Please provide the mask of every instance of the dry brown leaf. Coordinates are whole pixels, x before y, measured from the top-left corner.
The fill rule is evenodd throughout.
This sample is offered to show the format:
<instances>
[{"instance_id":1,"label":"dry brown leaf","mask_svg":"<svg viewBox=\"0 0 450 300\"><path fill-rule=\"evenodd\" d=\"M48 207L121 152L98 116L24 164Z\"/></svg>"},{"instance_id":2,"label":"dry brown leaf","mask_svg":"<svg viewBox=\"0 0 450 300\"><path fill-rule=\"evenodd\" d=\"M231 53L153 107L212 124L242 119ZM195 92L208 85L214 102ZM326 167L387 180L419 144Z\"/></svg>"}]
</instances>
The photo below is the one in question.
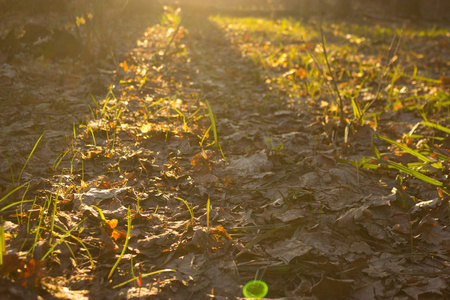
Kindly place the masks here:
<instances>
[{"instance_id":1,"label":"dry brown leaf","mask_svg":"<svg viewBox=\"0 0 450 300\"><path fill-rule=\"evenodd\" d=\"M336 279L326 276L322 276L321 280L315 285L311 289L313 294L320 299L348 299L353 293L353 288L354 280L348 280Z\"/></svg>"}]
</instances>

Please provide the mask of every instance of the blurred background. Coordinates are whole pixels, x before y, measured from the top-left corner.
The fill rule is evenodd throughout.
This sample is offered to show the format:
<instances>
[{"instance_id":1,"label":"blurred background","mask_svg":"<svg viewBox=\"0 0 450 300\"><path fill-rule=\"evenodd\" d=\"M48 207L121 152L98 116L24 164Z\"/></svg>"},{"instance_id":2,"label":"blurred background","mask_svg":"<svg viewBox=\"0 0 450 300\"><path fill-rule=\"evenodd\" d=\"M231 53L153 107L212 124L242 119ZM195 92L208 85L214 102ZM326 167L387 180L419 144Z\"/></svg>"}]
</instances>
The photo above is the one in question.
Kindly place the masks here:
<instances>
[{"instance_id":1,"label":"blurred background","mask_svg":"<svg viewBox=\"0 0 450 300\"><path fill-rule=\"evenodd\" d=\"M213 9L230 10L253 11L269 11L303 17L318 16L325 16L346 17L351 16L355 17L364 16L383 18L412 18L416 20L437 21L445 21L450 19L450 1L446 0L179 0L170 2L188 6L207 7ZM136 0L141 2L146 0Z\"/></svg>"},{"instance_id":2,"label":"blurred background","mask_svg":"<svg viewBox=\"0 0 450 300\"><path fill-rule=\"evenodd\" d=\"M126 7L130 9L137 7L149 6L165 4L187 6L201 10L240 11L248 11L270 12L284 15L288 14L293 16L308 17L314 16L357 17L364 16L380 18L409 18L414 20L435 21L450 21L450 0L444 0L165 0L92 0L88 1L84 0L0 0L0 10L4 12L13 9L25 9L40 12L44 10L59 10L74 9L73 6L94 5L102 4L109 6L114 5L122 8Z\"/></svg>"}]
</instances>

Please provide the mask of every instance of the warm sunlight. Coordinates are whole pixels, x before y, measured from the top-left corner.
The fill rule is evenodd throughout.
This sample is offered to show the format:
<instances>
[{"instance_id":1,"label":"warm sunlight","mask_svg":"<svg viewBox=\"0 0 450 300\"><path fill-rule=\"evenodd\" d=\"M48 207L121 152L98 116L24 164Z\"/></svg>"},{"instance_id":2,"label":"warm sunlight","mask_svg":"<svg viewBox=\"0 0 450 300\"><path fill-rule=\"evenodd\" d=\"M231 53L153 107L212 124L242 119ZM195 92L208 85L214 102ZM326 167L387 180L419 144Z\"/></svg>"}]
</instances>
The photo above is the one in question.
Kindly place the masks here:
<instances>
[{"instance_id":1,"label":"warm sunlight","mask_svg":"<svg viewBox=\"0 0 450 300\"><path fill-rule=\"evenodd\" d=\"M449 0L403 0L381 1L359 0L212 0L125 0L0 0L0 257L0 296L4 299L438 299L450 295L449 253L450 233L450 118L450 37Z\"/></svg>"}]
</instances>

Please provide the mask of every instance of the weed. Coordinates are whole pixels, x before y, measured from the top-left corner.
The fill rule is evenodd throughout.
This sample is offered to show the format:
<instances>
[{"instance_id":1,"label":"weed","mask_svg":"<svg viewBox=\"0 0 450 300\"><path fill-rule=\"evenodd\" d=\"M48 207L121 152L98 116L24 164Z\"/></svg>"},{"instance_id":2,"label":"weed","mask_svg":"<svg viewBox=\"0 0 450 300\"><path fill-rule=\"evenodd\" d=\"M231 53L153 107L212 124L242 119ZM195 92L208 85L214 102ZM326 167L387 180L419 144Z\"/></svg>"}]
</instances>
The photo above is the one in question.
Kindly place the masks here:
<instances>
[{"instance_id":1,"label":"weed","mask_svg":"<svg viewBox=\"0 0 450 300\"><path fill-rule=\"evenodd\" d=\"M270 147L270 151L277 154L281 154L284 148L283 143L279 143L279 144L275 146L272 142L274 142L270 138L265 141L269 144Z\"/></svg>"},{"instance_id":2,"label":"weed","mask_svg":"<svg viewBox=\"0 0 450 300\"><path fill-rule=\"evenodd\" d=\"M353 165L358 168L373 169L389 169L398 171L409 175L429 184L446 189L448 186L442 182L425 174L429 171L423 168L423 167L428 165L440 171L446 171L443 162L448 160L448 157L441 154L432 152L430 147L428 151L430 151L430 157L428 157L423 153L421 151L412 149L404 144L394 141L386 137L374 133L374 138L377 138L387 142L397 147L405 153L407 153L422 161L421 163L416 162L412 162L405 165L382 158L382 156L372 140L372 147L375 157L369 158L364 157L358 162L347 160L339 160ZM448 128L433 123L425 122L420 122L417 126L420 124L446 132L450 131ZM410 134L407 135L410 139L414 137L412 134L416 127L411 130Z\"/></svg>"}]
</instances>

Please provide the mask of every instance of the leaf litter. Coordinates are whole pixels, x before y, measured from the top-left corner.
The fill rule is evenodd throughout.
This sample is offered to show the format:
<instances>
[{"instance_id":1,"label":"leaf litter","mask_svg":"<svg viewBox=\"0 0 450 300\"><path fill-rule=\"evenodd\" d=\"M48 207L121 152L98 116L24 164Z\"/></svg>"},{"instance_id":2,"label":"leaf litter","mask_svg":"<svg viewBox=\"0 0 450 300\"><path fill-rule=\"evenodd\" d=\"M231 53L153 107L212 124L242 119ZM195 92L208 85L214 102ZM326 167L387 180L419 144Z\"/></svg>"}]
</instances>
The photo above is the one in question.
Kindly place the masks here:
<instances>
[{"instance_id":1,"label":"leaf litter","mask_svg":"<svg viewBox=\"0 0 450 300\"><path fill-rule=\"evenodd\" d=\"M449 252L448 157L448 93L446 86L414 77L415 83L402 76L404 91L393 83L370 108L376 117L349 120L346 132L340 127L331 92L314 93L312 61L290 65L289 54L298 42L286 20L229 19L164 7L160 23L148 27L132 49L119 54L120 63L101 62L114 71L91 74L75 72L85 67L71 58L42 63L39 58L16 57L0 68L6 92L1 96L9 101L18 93L18 103L2 102L3 130L1 134L1 198L21 184L27 184L1 201L5 245L1 281L17 283L22 289L4 288L4 292L17 298L80 299L89 297L123 299L153 298L158 299L230 299L242 297L242 285L253 279L262 279L269 285L269 298L365 299L406 298L440 298L450 294ZM382 34L368 46L358 41L358 53L344 55L342 71L341 81L351 74L351 85L362 84L355 62L365 60L368 76L378 63L369 49L388 41ZM417 63L428 75L443 73L439 58L449 54L439 46L436 60ZM431 95L422 109L430 111L424 122L441 126L422 126L423 117L410 107L421 104L408 95ZM345 29L342 23L324 28L331 42L340 43ZM44 137L19 181L18 174L43 130ZM323 46L312 38L299 51L323 53ZM260 34L278 27L280 47ZM373 101L375 89L361 88L361 101ZM258 62L253 55L269 50L280 51ZM99 81L103 82L105 98L90 91ZM437 189L413 170L442 183ZM422 52L424 45L408 41L411 51ZM51 91L62 87L65 101L60 105L59 95ZM70 82L58 84L48 76L62 77ZM350 101L343 109L350 119L352 112ZM249 30L268 21L268 28ZM409 65L422 54L404 60ZM439 43L439 36L424 43ZM417 165L424 157L428 165ZM389 138L377 139L375 133ZM22 204L5 207L17 201ZM388 32L389 27L377 27Z\"/></svg>"}]
</instances>

